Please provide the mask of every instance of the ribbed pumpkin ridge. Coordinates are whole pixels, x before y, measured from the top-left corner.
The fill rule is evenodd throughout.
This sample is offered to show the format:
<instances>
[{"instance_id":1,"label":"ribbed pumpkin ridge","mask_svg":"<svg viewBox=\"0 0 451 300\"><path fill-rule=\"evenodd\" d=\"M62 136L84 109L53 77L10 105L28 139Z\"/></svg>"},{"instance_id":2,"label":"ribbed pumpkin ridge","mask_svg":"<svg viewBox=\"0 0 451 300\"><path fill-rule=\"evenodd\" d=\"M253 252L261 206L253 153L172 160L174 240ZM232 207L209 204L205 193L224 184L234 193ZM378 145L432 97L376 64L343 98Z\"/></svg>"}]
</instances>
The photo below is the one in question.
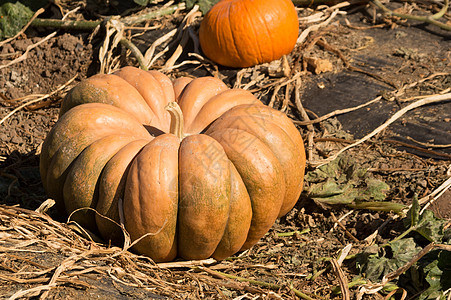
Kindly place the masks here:
<instances>
[{"instance_id":1,"label":"ribbed pumpkin ridge","mask_svg":"<svg viewBox=\"0 0 451 300\"><path fill-rule=\"evenodd\" d=\"M264 105L250 92L242 89L229 89L221 80L211 77L170 79L162 73L127 67L112 74L99 76L84 81L70 91L62 104L61 116L44 141L40 158L40 171L45 191L56 201L57 205L80 224L112 243L119 244L124 241L121 220L134 243L132 249L157 261L169 261L179 257L186 259L202 259L213 257L219 260L252 246L268 231L277 218L288 212L295 204L302 189L305 164L305 156L302 138L295 126L285 114ZM115 81L119 87L109 87Z\"/></svg>"}]
</instances>

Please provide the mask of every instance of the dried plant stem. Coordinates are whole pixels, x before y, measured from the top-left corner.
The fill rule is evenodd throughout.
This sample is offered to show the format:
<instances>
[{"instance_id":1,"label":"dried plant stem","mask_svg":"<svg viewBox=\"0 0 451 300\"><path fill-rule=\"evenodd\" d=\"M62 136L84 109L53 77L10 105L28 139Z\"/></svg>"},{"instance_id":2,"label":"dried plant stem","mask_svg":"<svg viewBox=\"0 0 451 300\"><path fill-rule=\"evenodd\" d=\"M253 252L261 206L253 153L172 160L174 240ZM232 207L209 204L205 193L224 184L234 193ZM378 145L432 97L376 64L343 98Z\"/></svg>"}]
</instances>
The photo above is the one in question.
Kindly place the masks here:
<instances>
[{"instance_id":1,"label":"dried plant stem","mask_svg":"<svg viewBox=\"0 0 451 300\"><path fill-rule=\"evenodd\" d=\"M28 46L23 54L19 57L11 61L4 65L1 65L0 68L1 69L5 68L22 61L26 59L27 59L28 55L29 52L33 49L45 42L56 35L56 32L53 32L38 42L32 45Z\"/></svg>"},{"instance_id":2,"label":"dried plant stem","mask_svg":"<svg viewBox=\"0 0 451 300\"><path fill-rule=\"evenodd\" d=\"M14 36L4 40L0 42L0 46L2 46L7 43L8 43L16 38L24 32L26 32L25 31L37 17L38 15L42 14L45 10L42 8L40 8L32 17L24 27L15 35Z\"/></svg>"},{"instance_id":3,"label":"dried plant stem","mask_svg":"<svg viewBox=\"0 0 451 300\"><path fill-rule=\"evenodd\" d=\"M395 84L389 80L380 75L369 72L362 69L354 66L349 63L351 62L348 61L340 50L332 46L325 41L321 39L320 39L315 43L318 45L328 51L334 53L340 58L347 69L351 71L361 73L371 77L395 88L397 88L396 84Z\"/></svg>"},{"instance_id":4,"label":"dried plant stem","mask_svg":"<svg viewBox=\"0 0 451 300\"><path fill-rule=\"evenodd\" d=\"M399 97L404 94L406 90L414 87L423 82L433 79L438 76L445 76L450 75L450 73L444 72L440 72L438 73L434 73L427 77L412 83L407 84L403 86L394 93L394 97ZM400 102L404 102L402 101L400 100Z\"/></svg>"},{"instance_id":5,"label":"dried plant stem","mask_svg":"<svg viewBox=\"0 0 451 300\"><path fill-rule=\"evenodd\" d=\"M182 111L179 105L175 102L171 102L166 105L165 110L168 111L171 117L170 132L176 136L181 140L186 136L184 130L184 119Z\"/></svg>"},{"instance_id":6,"label":"dried plant stem","mask_svg":"<svg viewBox=\"0 0 451 300\"><path fill-rule=\"evenodd\" d=\"M438 144L424 143L416 140L411 137L408 136L407 139L420 145L429 148L450 148L451 146L451 144L442 144L440 145Z\"/></svg>"},{"instance_id":7,"label":"dried plant stem","mask_svg":"<svg viewBox=\"0 0 451 300\"><path fill-rule=\"evenodd\" d=\"M353 242L358 243L360 242L355 236L351 234L343 224L336 218L335 213L334 215L331 211L331 215L332 217L334 222L345 232L346 236L352 240Z\"/></svg>"},{"instance_id":8,"label":"dried plant stem","mask_svg":"<svg viewBox=\"0 0 451 300\"><path fill-rule=\"evenodd\" d=\"M346 276L341 268L340 264L338 262L334 257L331 261L332 267L338 279L340 287L342 294L342 299L345 300L350 300L350 293L348 285L348 281L346 277Z\"/></svg>"},{"instance_id":9,"label":"dried plant stem","mask_svg":"<svg viewBox=\"0 0 451 300\"><path fill-rule=\"evenodd\" d=\"M451 177L450 177L436 189L429 195L420 199L418 204L425 204L425 205L420 212L420 215L437 199L447 191L451 186Z\"/></svg>"},{"instance_id":10,"label":"dried plant stem","mask_svg":"<svg viewBox=\"0 0 451 300\"><path fill-rule=\"evenodd\" d=\"M204 271L205 271L211 275L216 276L222 279L227 278L236 280L242 282L246 282L260 286L266 288L277 290L281 289L282 287L281 285L250 279L245 278L233 275L203 267L198 268ZM314 300L315 299L302 292L290 286L289 288L299 297L302 299L310 300Z\"/></svg>"},{"instance_id":11,"label":"dried plant stem","mask_svg":"<svg viewBox=\"0 0 451 300\"><path fill-rule=\"evenodd\" d=\"M310 121L309 117L302 104L300 93L301 79L298 77L296 81L295 94L295 103L298 110L305 122L309 122ZM314 135L315 134L313 124L308 124L310 125L307 125L308 132L307 145L307 157L308 161L312 160L313 159Z\"/></svg>"},{"instance_id":12,"label":"dried plant stem","mask_svg":"<svg viewBox=\"0 0 451 300\"><path fill-rule=\"evenodd\" d=\"M48 290L58 284L54 283L52 284L44 285L40 286L36 286L36 287L25 290L20 290L7 299L9 300L13 300L21 298L31 293L39 292Z\"/></svg>"},{"instance_id":13,"label":"dried plant stem","mask_svg":"<svg viewBox=\"0 0 451 300\"><path fill-rule=\"evenodd\" d=\"M144 55L145 60L147 63L146 67L149 68L152 66L156 59L157 59L170 49L167 45L161 52L159 52L154 58L154 54L157 46L161 46L160 45L165 43L177 33L177 29L172 30L156 40L153 43L146 51Z\"/></svg>"},{"instance_id":14,"label":"dried plant stem","mask_svg":"<svg viewBox=\"0 0 451 300\"><path fill-rule=\"evenodd\" d=\"M292 0L293 4L296 6L308 7L312 6L321 5L325 5L337 2L334 0Z\"/></svg>"},{"instance_id":15,"label":"dried plant stem","mask_svg":"<svg viewBox=\"0 0 451 300\"><path fill-rule=\"evenodd\" d=\"M171 56L166 62L163 69L170 69L174 66L176 61L180 57L190 38L192 38L192 35L190 35L190 26L196 19L203 14L199 11L199 6L195 4L192 9L185 17L182 23L178 29L178 33L176 37L176 41L179 41L179 44L177 45L175 50Z\"/></svg>"},{"instance_id":16,"label":"dried plant stem","mask_svg":"<svg viewBox=\"0 0 451 300\"><path fill-rule=\"evenodd\" d=\"M348 216L354 213L354 210L351 210L336 220L339 221L337 222L333 221L335 222L333 226L330 230L329 232L333 232L333 231L338 225L339 224L337 223L342 221Z\"/></svg>"},{"instance_id":17,"label":"dried plant stem","mask_svg":"<svg viewBox=\"0 0 451 300\"><path fill-rule=\"evenodd\" d=\"M322 27L327 26L335 17L338 13L338 9L334 11L333 11L329 17L328 19L327 19L323 22L322 23L313 25L308 27L304 30L302 32L299 36L297 40L296 44L300 44L304 43L305 39L307 38L310 33L318 30Z\"/></svg>"},{"instance_id":18,"label":"dried plant stem","mask_svg":"<svg viewBox=\"0 0 451 300\"><path fill-rule=\"evenodd\" d=\"M334 160L341 154L347 150L356 146L368 140L374 136L382 131L409 111L416 108L426 105L451 100L451 92L446 94L433 96L424 98L409 105L400 110L391 117L384 123L378 127L369 134L357 141L352 144L345 147L340 150L332 156L325 160L325 162L319 162L317 167L328 163Z\"/></svg>"},{"instance_id":19,"label":"dried plant stem","mask_svg":"<svg viewBox=\"0 0 451 300\"><path fill-rule=\"evenodd\" d=\"M75 80L75 78L79 75L76 75L67 82L59 87L55 90L48 94L38 98L25 103L16 108L8 114L2 119L0 121L0 125L6 120L10 117L15 113L25 107L34 103L38 102L51 96L60 91L66 87Z\"/></svg>"},{"instance_id":20,"label":"dried plant stem","mask_svg":"<svg viewBox=\"0 0 451 300\"><path fill-rule=\"evenodd\" d=\"M181 261L171 262L161 263L155 264L160 268L165 268L169 269L174 268L194 268L198 266L202 266L209 265L217 263L216 259L210 258L208 259L201 260Z\"/></svg>"},{"instance_id":21,"label":"dried plant stem","mask_svg":"<svg viewBox=\"0 0 451 300\"><path fill-rule=\"evenodd\" d=\"M394 140L390 140L386 139L388 140L384 140L384 142L393 144L397 144L397 145L410 148L426 153L436 156L444 158L451 159L451 155L450 154L442 153L432 150L426 149L413 145L400 141Z\"/></svg>"},{"instance_id":22,"label":"dried plant stem","mask_svg":"<svg viewBox=\"0 0 451 300\"><path fill-rule=\"evenodd\" d=\"M342 109L340 110L336 110L318 118L313 120L307 121L295 121L296 124L303 125L309 125L318 123L323 121L329 118L339 115L354 111L367 106L374 103L378 101L383 97L379 96L374 99L363 104L350 108Z\"/></svg>"},{"instance_id":23,"label":"dried plant stem","mask_svg":"<svg viewBox=\"0 0 451 300\"><path fill-rule=\"evenodd\" d=\"M49 291L52 287L53 286L55 286L58 279L61 274L62 273L67 269L68 269L78 260L85 258L94 252L96 250L89 250L79 255L70 256L61 263L59 267L57 267L48 284L48 287L41 296L40 299L44 299L48 297Z\"/></svg>"},{"instance_id":24,"label":"dried plant stem","mask_svg":"<svg viewBox=\"0 0 451 300\"><path fill-rule=\"evenodd\" d=\"M435 19L437 19L443 16L446 12L448 8L449 2L449 0L445 0L445 4L444 6L439 13L436 14L431 16L419 16L407 14L403 14L395 12L389 9L385 6L378 0L372 0L372 4L373 2L377 7L381 9L389 15L391 16L395 16L400 18L419 21L429 23L439 27L445 30L451 31L451 26L445 23L440 22Z\"/></svg>"}]
</instances>

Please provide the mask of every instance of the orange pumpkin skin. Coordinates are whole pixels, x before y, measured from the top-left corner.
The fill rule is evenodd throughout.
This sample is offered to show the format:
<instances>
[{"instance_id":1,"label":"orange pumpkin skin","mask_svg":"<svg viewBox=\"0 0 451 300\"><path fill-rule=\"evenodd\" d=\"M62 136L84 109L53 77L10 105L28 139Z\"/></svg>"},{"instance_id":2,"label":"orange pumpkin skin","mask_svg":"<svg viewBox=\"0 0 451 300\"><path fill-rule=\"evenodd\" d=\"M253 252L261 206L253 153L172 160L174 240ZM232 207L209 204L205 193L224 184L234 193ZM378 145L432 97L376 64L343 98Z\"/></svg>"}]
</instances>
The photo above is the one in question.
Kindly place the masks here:
<instances>
[{"instance_id":1,"label":"orange pumpkin skin","mask_svg":"<svg viewBox=\"0 0 451 300\"><path fill-rule=\"evenodd\" d=\"M297 13L291 0L221 0L211 8L202 21L199 30L199 39L202 50L206 56L215 62L224 66L242 68L273 61L292 51L298 38L299 24Z\"/></svg>"},{"instance_id":2,"label":"orange pumpkin skin","mask_svg":"<svg viewBox=\"0 0 451 300\"><path fill-rule=\"evenodd\" d=\"M123 233L120 227L121 215L126 229L135 243L132 250L158 261L170 261L177 257L188 259L201 259L213 257L219 260L252 246L267 232L277 218L288 212L295 204L302 190L305 162L305 156L302 139L297 129L285 114L265 106L246 90L230 89L219 79L207 77L193 79L181 78L172 82L165 75L152 71L148 72L127 66L114 74L91 77L69 92L63 102L61 116L46 138L42 147L40 168L43 184L49 196L74 219L85 227L98 232L107 240L117 243L123 242ZM184 116L185 136L177 136L170 132L172 115L163 108L175 100L178 104ZM120 86L110 87L112 81Z\"/></svg>"}]
</instances>

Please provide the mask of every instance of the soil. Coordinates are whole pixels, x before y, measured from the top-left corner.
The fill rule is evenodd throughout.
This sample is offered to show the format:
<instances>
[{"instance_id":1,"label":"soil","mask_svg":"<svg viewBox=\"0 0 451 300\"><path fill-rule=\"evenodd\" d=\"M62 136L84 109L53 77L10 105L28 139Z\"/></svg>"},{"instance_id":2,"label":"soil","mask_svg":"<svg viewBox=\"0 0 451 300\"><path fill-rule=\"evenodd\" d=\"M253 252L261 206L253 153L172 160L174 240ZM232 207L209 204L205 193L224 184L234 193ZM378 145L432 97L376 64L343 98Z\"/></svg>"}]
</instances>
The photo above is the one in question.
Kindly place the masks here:
<instances>
[{"instance_id":1,"label":"soil","mask_svg":"<svg viewBox=\"0 0 451 300\"><path fill-rule=\"evenodd\" d=\"M371 15L375 11L364 4L348 9L346 14L337 16L333 23L315 34L333 48L335 52L318 44L308 48L299 45L288 57L293 71L300 67L303 57L323 58L332 64L333 71L317 74L309 68L302 75L301 99L311 118L337 110L357 106L382 95L381 100L365 108L337 116L315 126L316 138L341 139L340 143L330 141L316 143L315 157L323 157L368 134L417 97L449 91L451 84L451 33L432 25ZM233 283L196 268L176 268L158 275L160 282L168 282L168 288L141 282L120 281L104 272L90 272L77 276L78 281L60 283L49 290L48 298L63 298L132 299L178 297L172 289L179 288L181 298L231 298L248 299L256 295L266 299L296 297L288 286L325 299L340 297L331 290L339 288L336 275L328 269L327 257L335 257L345 245L354 243L351 253L357 253L366 247L362 241L394 214L357 209L341 221L348 232L337 226L335 220L349 212L349 208L320 206L304 193L295 208L286 216L277 221L269 233L248 252L219 264L210 266L211 270L230 272L237 276L279 285L280 290L243 283ZM0 203L6 206L35 210L47 199L39 174L40 145L58 118L59 104L69 88L99 71L98 52L102 39L88 32L59 30L56 36L30 51L24 61L0 69L0 118L6 117L14 108L41 95L50 94L60 87L60 91L43 100L16 111L0 125ZM371 140L347 151L359 167L366 169L373 177L384 181L391 187L385 200L410 205L414 196L425 197L450 177L451 106L448 101L412 110ZM70 252L49 248L45 244L35 243L16 251L5 251L10 246L2 236L0 243L0 285L2 298L7 298L20 290L34 288L38 283L7 280L13 271L34 272L55 269L70 256ZM0 48L0 66L7 64L52 31L45 29L29 28L25 33ZM158 29L147 31L133 40L143 50L159 37L179 25L187 10L149 22L148 26L158 25ZM166 73L173 77L183 74L208 75L212 72L232 86L239 70L218 67L218 69L185 65ZM447 191L429 206L438 217L451 220L451 192ZM116 13L120 8L91 3L92 7L77 12L73 17L91 19L107 13ZM382 243L396 235L398 223L394 222L379 233L377 241ZM67 217L50 208L47 214L68 230L73 230L65 222ZM345 275L350 282L358 273L353 261L343 264ZM120 65L138 65L135 59L122 50L115 53L121 56ZM273 91L256 88L256 94L267 104ZM61 7L66 11L84 3L80 1L62 1ZM303 121L299 114L291 104L286 112L294 120ZM0 220L0 226L14 228L13 217ZM284 88L273 103L276 108L283 106ZM337 52L341 53L358 71L348 68ZM314 14L315 9L301 8L300 15ZM159 69L169 57L167 53L156 63ZM403 93L393 98L393 92L410 84ZM308 130L306 126L298 126L307 142ZM263 67L254 67L254 76L264 74ZM102 264L92 257L92 267ZM86 239L80 238L87 247L93 247ZM382 299L379 294L364 299ZM360 243L350 239L348 233L354 236ZM36 226L26 229L32 233ZM46 13L56 10L54 5ZM393 8L402 8L396 2ZM312 273L318 276L311 281ZM250 76L243 83L250 82ZM433 145L447 145L440 148ZM292 232L287 236L279 235ZM65 86L74 77L73 82Z\"/></svg>"}]
</instances>

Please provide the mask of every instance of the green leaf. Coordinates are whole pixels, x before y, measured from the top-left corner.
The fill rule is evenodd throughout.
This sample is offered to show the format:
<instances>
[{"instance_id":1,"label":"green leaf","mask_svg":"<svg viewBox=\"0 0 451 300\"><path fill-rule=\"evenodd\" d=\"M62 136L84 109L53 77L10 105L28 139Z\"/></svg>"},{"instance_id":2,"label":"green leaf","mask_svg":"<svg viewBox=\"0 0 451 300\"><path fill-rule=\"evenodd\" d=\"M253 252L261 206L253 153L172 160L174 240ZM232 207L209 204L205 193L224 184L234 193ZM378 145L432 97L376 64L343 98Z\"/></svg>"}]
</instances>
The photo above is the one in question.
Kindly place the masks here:
<instances>
[{"instance_id":1,"label":"green leaf","mask_svg":"<svg viewBox=\"0 0 451 300\"><path fill-rule=\"evenodd\" d=\"M365 201L381 201L386 198L386 194L389 190L389 186L383 181L376 179L363 168L360 167L351 156L343 155L333 161L320 167L313 171L306 174L306 181L310 183L305 189L307 196L311 198L316 202L320 204L333 205L346 205L353 206Z\"/></svg>"},{"instance_id":2,"label":"green leaf","mask_svg":"<svg viewBox=\"0 0 451 300\"><path fill-rule=\"evenodd\" d=\"M442 250L438 252L437 258L431 263L425 267L423 271L427 274L425 279L429 286L425 291L423 291L419 298L420 300L433 299L445 299L444 291L445 291L451 288L451 252Z\"/></svg>"},{"instance_id":3,"label":"green leaf","mask_svg":"<svg viewBox=\"0 0 451 300\"><path fill-rule=\"evenodd\" d=\"M428 210L419 215L419 207L417 199L415 197L412 207L406 217L403 221L407 228L407 230L389 243L384 246L380 247L373 245L357 255L356 265L362 275L374 282L380 281L383 276L403 266L419 253L424 245L424 239L418 239L418 234L408 238L402 238L415 231L432 242L450 245L451 229L443 230L447 221L435 217L432 211ZM445 300L445 291L451 289L451 251L447 251L442 249L434 249L423 256L415 263L403 274L399 278L394 280L398 286L403 288L420 300L441 299Z\"/></svg>"},{"instance_id":4,"label":"green leaf","mask_svg":"<svg viewBox=\"0 0 451 300\"><path fill-rule=\"evenodd\" d=\"M205 15L210 9L212 6L218 2L220 1L218 0L186 0L186 5L187 9L192 9L196 4L199 5L199 8L201 12Z\"/></svg>"},{"instance_id":5,"label":"green leaf","mask_svg":"<svg viewBox=\"0 0 451 300\"><path fill-rule=\"evenodd\" d=\"M443 220L439 219L435 217L432 211L426 210L420 217L419 223L415 227L415 231L422 235L425 238L432 242L440 242L443 236L443 228L444 224Z\"/></svg>"},{"instance_id":6,"label":"green leaf","mask_svg":"<svg viewBox=\"0 0 451 300\"><path fill-rule=\"evenodd\" d=\"M14 4L9 2L0 6L0 40L3 40L16 34L21 30L26 23L30 20L33 15L33 13L30 9L19 2L17 2Z\"/></svg>"},{"instance_id":7,"label":"green leaf","mask_svg":"<svg viewBox=\"0 0 451 300\"><path fill-rule=\"evenodd\" d=\"M0 0L0 40L4 40L17 34L26 24L30 20L34 13L36 11L40 8L45 6L48 2L47 0L27 0L17 1L13 3L15 1L4 1Z\"/></svg>"},{"instance_id":8,"label":"green leaf","mask_svg":"<svg viewBox=\"0 0 451 300\"><path fill-rule=\"evenodd\" d=\"M385 257L381 257L373 256L368 259L367 265L362 272L365 276L367 278L374 282L376 282L380 280L384 275L389 273L390 272L391 272L390 264L390 260Z\"/></svg>"},{"instance_id":9,"label":"green leaf","mask_svg":"<svg viewBox=\"0 0 451 300\"><path fill-rule=\"evenodd\" d=\"M444 224L444 220L437 218L431 210L425 210L420 216L419 211L420 208L416 197L413 200L412 206L407 215L407 217L404 221L404 224L409 226L412 229L431 242L441 242L444 237L444 230L443 228Z\"/></svg>"},{"instance_id":10,"label":"green leaf","mask_svg":"<svg viewBox=\"0 0 451 300\"><path fill-rule=\"evenodd\" d=\"M413 227L417 225L419 221L420 206L418 201L418 197L415 195L412 202L412 206L408 214L410 217L410 226Z\"/></svg>"},{"instance_id":11,"label":"green leaf","mask_svg":"<svg viewBox=\"0 0 451 300\"><path fill-rule=\"evenodd\" d=\"M390 244L391 251L390 255L381 249L377 255L372 255L368 256L365 262L365 256L361 256L360 263L361 273L365 274L365 277L375 282L379 280L387 274L396 270L411 260L421 249L421 248L417 246L413 238L397 240Z\"/></svg>"}]
</instances>

